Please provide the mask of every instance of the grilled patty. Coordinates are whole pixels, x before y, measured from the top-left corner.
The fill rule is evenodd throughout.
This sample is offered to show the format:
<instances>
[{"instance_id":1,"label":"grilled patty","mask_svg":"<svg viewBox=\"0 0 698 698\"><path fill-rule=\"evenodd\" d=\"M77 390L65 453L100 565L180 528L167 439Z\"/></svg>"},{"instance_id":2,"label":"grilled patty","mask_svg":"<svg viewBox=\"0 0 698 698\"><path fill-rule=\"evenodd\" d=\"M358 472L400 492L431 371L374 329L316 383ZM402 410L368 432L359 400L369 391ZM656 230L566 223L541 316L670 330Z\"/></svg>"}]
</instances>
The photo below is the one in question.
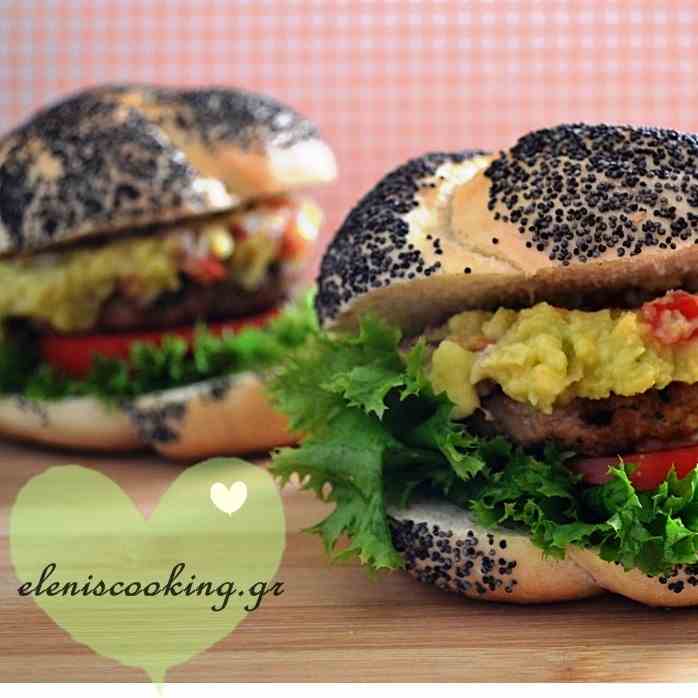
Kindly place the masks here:
<instances>
[{"instance_id":1,"label":"grilled patty","mask_svg":"<svg viewBox=\"0 0 698 698\"><path fill-rule=\"evenodd\" d=\"M554 442L583 456L613 455L637 451L647 441L671 442L686 439L698 431L698 385L675 382L660 390L650 390L640 395L628 397L614 396L599 400L576 398L568 404L557 408L550 414L543 414L527 404L512 400L499 389L482 399L482 406L489 419L481 413L471 418L471 428L481 434L503 434L522 446L536 446Z\"/></svg>"},{"instance_id":2,"label":"grilled patty","mask_svg":"<svg viewBox=\"0 0 698 698\"><path fill-rule=\"evenodd\" d=\"M270 273L261 286L253 291L246 290L230 280L203 285L188 280L179 291L162 293L153 304L141 305L124 295L116 294L103 306L94 331L115 331L161 329L208 320L232 319L262 312L278 305L287 298L288 286L279 273Z\"/></svg>"}]
</instances>

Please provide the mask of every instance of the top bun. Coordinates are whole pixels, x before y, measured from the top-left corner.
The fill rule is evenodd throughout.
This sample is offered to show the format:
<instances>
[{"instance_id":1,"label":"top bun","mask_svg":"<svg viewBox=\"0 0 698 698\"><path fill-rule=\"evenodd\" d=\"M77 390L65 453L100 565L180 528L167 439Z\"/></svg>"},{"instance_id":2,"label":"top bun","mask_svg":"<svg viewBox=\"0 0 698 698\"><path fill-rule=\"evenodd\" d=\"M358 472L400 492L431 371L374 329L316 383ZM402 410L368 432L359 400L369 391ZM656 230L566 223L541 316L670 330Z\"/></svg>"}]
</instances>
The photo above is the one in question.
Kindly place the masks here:
<instances>
[{"instance_id":1,"label":"top bun","mask_svg":"<svg viewBox=\"0 0 698 698\"><path fill-rule=\"evenodd\" d=\"M324 256L318 281L317 310L324 325L354 326L363 312L373 311L412 333L461 310L505 305L523 306L547 300L639 290L657 292L681 286L696 286L698 275L698 138L666 129L577 124L536 131L521 138L514 147L495 156L472 152L430 154L411 161L386 176L350 213Z\"/></svg>"},{"instance_id":2,"label":"top bun","mask_svg":"<svg viewBox=\"0 0 698 698\"><path fill-rule=\"evenodd\" d=\"M333 179L336 171L334 156L308 120L274 99L233 89L180 90L145 86L108 86L85 90L41 112L0 140L0 255L31 251L82 238L228 210L247 200Z\"/></svg>"}]
</instances>

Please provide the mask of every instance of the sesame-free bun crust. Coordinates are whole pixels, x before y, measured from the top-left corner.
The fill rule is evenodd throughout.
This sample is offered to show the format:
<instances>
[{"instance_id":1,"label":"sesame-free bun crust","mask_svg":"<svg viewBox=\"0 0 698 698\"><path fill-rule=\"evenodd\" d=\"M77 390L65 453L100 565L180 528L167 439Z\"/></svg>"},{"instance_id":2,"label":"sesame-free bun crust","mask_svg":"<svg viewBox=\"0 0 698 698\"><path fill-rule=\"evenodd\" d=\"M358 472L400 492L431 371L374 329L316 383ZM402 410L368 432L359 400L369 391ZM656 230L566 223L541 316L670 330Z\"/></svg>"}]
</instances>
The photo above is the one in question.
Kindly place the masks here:
<instances>
[{"instance_id":1,"label":"sesame-free bun crust","mask_svg":"<svg viewBox=\"0 0 698 698\"><path fill-rule=\"evenodd\" d=\"M603 561L595 551L570 546L564 560L547 559L524 533L500 528L484 528L475 524L469 517L468 512L449 503L431 498L417 499L408 508L389 510L389 519L396 547L404 557L407 571L419 580L468 597L488 601L519 603L545 603L582 599L608 592L615 593L648 605L666 607L698 605L698 565L679 565L666 577L650 577L637 570L624 571L623 566Z\"/></svg>"},{"instance_id":2,"label":"sesame-free bun crust","mask_svg":"<svg viewBox=\"0 0 698 698\"><path fill-rule=\"evenodd\" d=\"M0 254L29 252L91 236L111 235L141 227L225 211L251 199L289 191L307 185L331 181L337 172L332 152L311 123L292 109L268 97L226 88L184 90L146 86L106 86L85 90L34 115L30 120L0 140Z\"/></svg>"},{"instance_id":3,"label":"sesame-free bun crust","mask_svg":"<svg viewBox=\"0 0 698 698\"><path fill-rule=\"evenodd\" d=\"M317 310L325 326L354 326L361 315L372 310L411 333L464 309L530 305L541 300L639 288L659 292L680 286L695 286L698 247L698 138L663 129L616 126L565 125L524 135L513 148L490 156L479 152L433 153L414 160L387 175L349 214L324 256L318 280Z\"/></svg>"},{"instance_id":4,"label":"sesame-free bun crust","mask_svg":"<svg viewBox=\"0 0 698 698\"><path fill-rule=\"evenodd\" d=\"M293 444L296 438L288 432L286 419L272 408L265 393L262 375L248 372L142 396L128 403L110 405L91 397L47 401L11 396L0 399L0 434L7 437L48 445L80 450L129 451L151 448L170 458L185 459L266 451L273 447Z\"/></svg>"}]
</instances>

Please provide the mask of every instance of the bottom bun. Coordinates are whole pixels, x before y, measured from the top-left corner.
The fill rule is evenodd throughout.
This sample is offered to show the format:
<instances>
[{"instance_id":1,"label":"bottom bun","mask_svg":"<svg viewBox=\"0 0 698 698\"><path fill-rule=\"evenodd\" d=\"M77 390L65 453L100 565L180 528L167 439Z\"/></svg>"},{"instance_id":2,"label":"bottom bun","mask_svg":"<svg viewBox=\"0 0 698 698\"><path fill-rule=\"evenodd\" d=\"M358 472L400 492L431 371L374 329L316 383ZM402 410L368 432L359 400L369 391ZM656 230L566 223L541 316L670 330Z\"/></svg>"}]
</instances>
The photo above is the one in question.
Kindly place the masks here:
<instances>
[{"instance_id":1,"label":"bottom bun","mask_svg":"<svg viewBox=\"0 0 698 698\"><path fill-rule=\"evenodd\" d=\"M525 533L499 528L484 528L474 523L465 511L445 501L421 499L404 509L394 509L389 512L390 523L396 548L404 556L407 571L419 580L476 599L524 604L567 601L586 598L610 591L649 605L666 607L698 605L698 566L678 566L669 577L651 577L637 570L625 571L621 565L603 561L595 551L571 547L564 560L547 559Z\"/></svg>"},{"instance_id":2,"label":"bottom bun","mask_svg":"<svg viewBox=\"0 0 698 698\"><path fill-rule=\"evenodd\" d=\"M0 399L0 434L22 440L79 450L123 451L138 450L150 447L171 458L193 458L254 452L294 443L296 439L288 431L286 419L272 408L266 395L262 378L256 374L248 372L145 395L131 401L111 405L90 397L50 401L11 396Z\"/></svg>"},{"instance_id":3,"label":"bottom bun","mask_svg":"<svg viewBox=\"0 0 698 698\"><path fill-rule=\"evenodd\" d=\"M625 571L621 564L603 561L594 551L575 548L569 552L569 557L592 576L597 584L605 589L650 606L665 607L677 607L698 605L698 564L690 565L676 565L667 576L649 576L637 570Z\"/></svg>"}]
</instances>

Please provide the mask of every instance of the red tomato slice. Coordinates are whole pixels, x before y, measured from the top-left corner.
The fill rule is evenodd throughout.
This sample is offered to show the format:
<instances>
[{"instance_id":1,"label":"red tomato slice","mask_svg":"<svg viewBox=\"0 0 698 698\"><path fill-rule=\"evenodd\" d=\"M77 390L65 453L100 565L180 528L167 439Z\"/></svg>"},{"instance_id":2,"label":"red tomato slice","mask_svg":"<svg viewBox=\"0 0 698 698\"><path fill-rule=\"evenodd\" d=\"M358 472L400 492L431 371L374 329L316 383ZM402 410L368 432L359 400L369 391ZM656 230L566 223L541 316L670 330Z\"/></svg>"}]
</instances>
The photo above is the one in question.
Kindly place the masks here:
<instances>
[{"instance_id":1,"label":"red tomato slice","mask_svg":"<svg viewBox=\"0 0 698 698\"><path fill-rule=\"evenodd\" d=\"M687 447L641 454L627 454L622 456L623 461L637 466L630 478L635 487L639 490L652 490L659 486L666 478L673 466L678 477L683 478L698 465L698 445L692 445ZM581 459L577 462L570 464L571 468L582 475L585 482L596 485L603 484L610 479L609 472L609 467L618 467L620 461L618 457L600 457L598 458Z\"/></svg>"},{"instance_id":2,"label":"red tomato slice","mask_svg":"<svg viewBox=\"0 0 698 698\"><path fill-rule=\"evenodd\" d=\"M40 339L40 352L45 361L62 372L76 378L84 377L89 371L94 354L108 358L123 359L128 358L131 347L135 342L143 343L160 344L165 336L177 336L192 344L196 331L196 325L186 325L155 331L137 331L114 333L63 335L57 334L42 335ZM236 332L248 327L255 327L264 325L279 312L276 308L263 313L247 317L223 321L206 323L208 330L217 337L228 332Z\"/></svg>"}]
</instances>

